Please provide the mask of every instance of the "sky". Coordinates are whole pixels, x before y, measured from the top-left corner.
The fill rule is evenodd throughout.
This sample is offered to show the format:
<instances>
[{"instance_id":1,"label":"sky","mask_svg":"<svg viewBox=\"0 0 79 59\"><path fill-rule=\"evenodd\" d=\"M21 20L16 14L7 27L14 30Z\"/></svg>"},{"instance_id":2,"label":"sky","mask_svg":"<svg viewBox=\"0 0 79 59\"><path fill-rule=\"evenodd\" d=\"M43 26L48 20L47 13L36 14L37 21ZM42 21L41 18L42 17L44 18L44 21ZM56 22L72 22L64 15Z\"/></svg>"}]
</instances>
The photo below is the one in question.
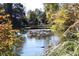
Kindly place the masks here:
<instances>
[{"instance_id":1,"label":"sky","mask_svg":"<svg viewBox=\"0 0 79 59\"><path fill-rule=\"evenodd\" d=\"M44 10L43 9L43 2L40 0L26 0L26 2L25 3L21 3L24 5L26 13L28 10L35 10L36 8Z\"/></svg>"}]
</instances>

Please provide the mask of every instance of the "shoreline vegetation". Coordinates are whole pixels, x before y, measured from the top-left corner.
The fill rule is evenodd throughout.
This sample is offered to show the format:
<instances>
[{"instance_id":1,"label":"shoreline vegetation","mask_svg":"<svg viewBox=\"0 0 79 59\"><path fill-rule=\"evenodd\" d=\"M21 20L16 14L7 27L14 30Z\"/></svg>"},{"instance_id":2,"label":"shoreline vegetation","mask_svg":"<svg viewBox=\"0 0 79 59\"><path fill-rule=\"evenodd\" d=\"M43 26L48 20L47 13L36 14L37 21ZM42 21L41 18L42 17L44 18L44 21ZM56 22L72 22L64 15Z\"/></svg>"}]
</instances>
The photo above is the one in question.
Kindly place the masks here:
<instances>
[{"instance_id":1,"label":"shoreline vegetation","mask_svg":"<svg viewBox=\"0 0 79 59\"><path fill-rule=\"evenodd\" d=\"M59 36L60 35L61 39L60 38L61 41L57 46L53 47L53 46L50 48L48 50L45 54L45 56L79 56L79 48L78 50L79 46L79 20L78 16L79 18L78 13L79 9L78 8L79 4L74 3L68 4L61 4L61 6L55 3L56 4L51 4L53 3L49 4L51 3L47 4L46 6L49 6L49 10L46 11L49 13L48 18L54 23L51 28L54 33L58 32ZM49 17L53 16L52 17L52 18ZM63 33L61 34L59 33ZM51 11L52 10L54 11Z\"/></svg>"},{"instance_id":2,"label":"shoreline vegetation","mask_svg":"<svg viewBox=\"0 0 79 59\"><path fill-rule=\"evenodd\" d=\"M34 11L30 10L28 12L26 17L24 6L20 3L2 3L4 4L0 4L0 56L14 56L18 55L18 57L20 52L16 53L16 52L19 48L17 50L17 47L19 47L23 45L22 42L24 42L23 37L21 36L17 36L16 33L18 32L22 32L26 33L28 31L26 30L33 29L49 29L54 33L57 35L59 35L60 39L60 43L58 45L54 46L53 45L49 48L47 50L44 55L45 56L79 56L79 4L75 3L60 3L62 4L56 3L46 3L42 4L44 5L44 11L38 10L40 9L35 9ZM37 34L39 34L38 32ZM44 34L43 32L42 34ZM48 34L47 35L48 37Z\"/></svg>"}]
</instances>

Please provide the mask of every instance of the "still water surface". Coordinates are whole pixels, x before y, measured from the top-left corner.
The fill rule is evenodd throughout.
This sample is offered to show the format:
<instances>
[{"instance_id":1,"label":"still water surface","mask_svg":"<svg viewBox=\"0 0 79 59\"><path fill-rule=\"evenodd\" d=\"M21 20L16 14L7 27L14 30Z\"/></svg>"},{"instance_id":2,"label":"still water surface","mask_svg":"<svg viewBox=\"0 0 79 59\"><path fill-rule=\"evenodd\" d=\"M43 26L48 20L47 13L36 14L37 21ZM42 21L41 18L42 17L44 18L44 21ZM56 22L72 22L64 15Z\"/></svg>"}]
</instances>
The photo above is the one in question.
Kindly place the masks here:
<instances>
[{"instance_id":1,"label":"still water surface","mask_svg":"<svg viewBox=\"0 0 79 59\"><path fill-rule=\"evenodd\" d=\"M40 37L28 37L28 33L29 31L26 33L21 35L25 37L24 40L25 40L22 47L21 52L21 54L19 55L24 56L40 56L44 53L47 46L50 45L54 45L54 46L58 44L59 42L59 37L55 35L48 36L39 38ZM34 31L38 31L36 30L32 30L32 32ZM39 30L40 30L40 29L39 28ZM42 31L42 30L41 29L41 31Z\"/></svg>"}]
</instances>

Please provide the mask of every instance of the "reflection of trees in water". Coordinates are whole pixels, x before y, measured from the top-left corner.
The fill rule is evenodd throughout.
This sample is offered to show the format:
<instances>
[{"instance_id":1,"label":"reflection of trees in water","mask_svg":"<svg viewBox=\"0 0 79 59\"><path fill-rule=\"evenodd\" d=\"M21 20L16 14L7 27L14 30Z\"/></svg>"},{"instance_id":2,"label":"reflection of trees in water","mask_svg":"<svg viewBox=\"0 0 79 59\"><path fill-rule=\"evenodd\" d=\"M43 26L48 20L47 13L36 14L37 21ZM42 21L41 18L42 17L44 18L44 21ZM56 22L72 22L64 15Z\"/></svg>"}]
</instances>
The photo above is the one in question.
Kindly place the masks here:
<instances>
[{"instance_id":1,"label":"reflection of trees in water","mask_svg":"<svg viewBox=\"0 0 79 59\"><path fill-rule=\"evenodd\" d=\"M39 37L41 36L34 37L30 36L27 38L31 38L29 39L35 38L37 40L43 40L45 42L43 44L45 45L42 47L46 48L53 43L49 40L51 40L51 36L43 37L44 36Z\"/></svg>"},{"instance_id":2,"label":"reflection of trees in water","mask_svg":"<svg viewBox=\"0 0 79 59\"><path fill-rule=\"evenodd\" d=\"M36 30L31 30L27 33L28 35L28 37L32 38L30 37L40 38L38 39L42 38L46 38L53 35L52 31L50 29L46 30L48 29L40 29Z\"/></svg>"},{"instance_id":3,"label":"reflection of trees in water","mask_svg":"<svg viewBox=\"0 0 79 59\"><path fill-rule=\"evenodd\" d=\"M38 31L34 31L36 32L31 31L34 32L32 34L28 34L28 38L32 39L33 38L40 40L44 40L44 47L46 47L46 48L51 45L52 45L51 39L53 38L50 38L54 35L52 33L49 29L49 31L45 30L40 30ZM39 34L41 33L42 31L42 34ZM46 31L47 31L47 32L46 33ZM45 33L45 34L44 35L44 33ZM39 36L38 37L38 35L39 35ZM38 33L38 32L39 32L39 33Z\"/></svg>"},{"instance_id":4,"label":"reflection of trees in water","mask_svg":"<svg viewBox=\"0 0 79 59\"><path fill-rule=\"evenodd\" d=\"M28 36L28 38L32 38L39 39L46 39L52 36L47 37L39 36Z\"/></svg>"},{"instance_id":5,"label":"reflection of trees in water","mask_svg":"<svg viewBox=\"0 0 79 59\"><path fill-rule=\"evenodd\" d=\"M20 56L22 53L23 43L24 45L25 40L26 39L22 38L18 40L17 40L14 46L14 51L15 55Z\"/></svg>"}]
</instances>

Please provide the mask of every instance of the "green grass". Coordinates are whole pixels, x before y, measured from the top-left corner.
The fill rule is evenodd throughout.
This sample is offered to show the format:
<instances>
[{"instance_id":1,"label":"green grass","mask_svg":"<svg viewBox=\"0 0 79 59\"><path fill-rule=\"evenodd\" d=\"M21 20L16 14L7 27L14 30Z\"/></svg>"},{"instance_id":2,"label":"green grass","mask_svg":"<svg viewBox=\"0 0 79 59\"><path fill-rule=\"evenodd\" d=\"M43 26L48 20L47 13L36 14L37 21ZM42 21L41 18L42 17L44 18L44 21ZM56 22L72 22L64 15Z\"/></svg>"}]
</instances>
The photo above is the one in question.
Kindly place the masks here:
<instances>
[{"instance_id":1,"label":"green grass","mask_svg":"<svg viewBox=\"0 0 79 59\"><path fill-rule=\"evenodd\" d=\"M61 43L56 46L49 49L47 50L49 51L45 52L46 53L43 55L49 56L79 56L79 42L77 41L66 41L62 43Z\"/></svg>"}]
</instances>

